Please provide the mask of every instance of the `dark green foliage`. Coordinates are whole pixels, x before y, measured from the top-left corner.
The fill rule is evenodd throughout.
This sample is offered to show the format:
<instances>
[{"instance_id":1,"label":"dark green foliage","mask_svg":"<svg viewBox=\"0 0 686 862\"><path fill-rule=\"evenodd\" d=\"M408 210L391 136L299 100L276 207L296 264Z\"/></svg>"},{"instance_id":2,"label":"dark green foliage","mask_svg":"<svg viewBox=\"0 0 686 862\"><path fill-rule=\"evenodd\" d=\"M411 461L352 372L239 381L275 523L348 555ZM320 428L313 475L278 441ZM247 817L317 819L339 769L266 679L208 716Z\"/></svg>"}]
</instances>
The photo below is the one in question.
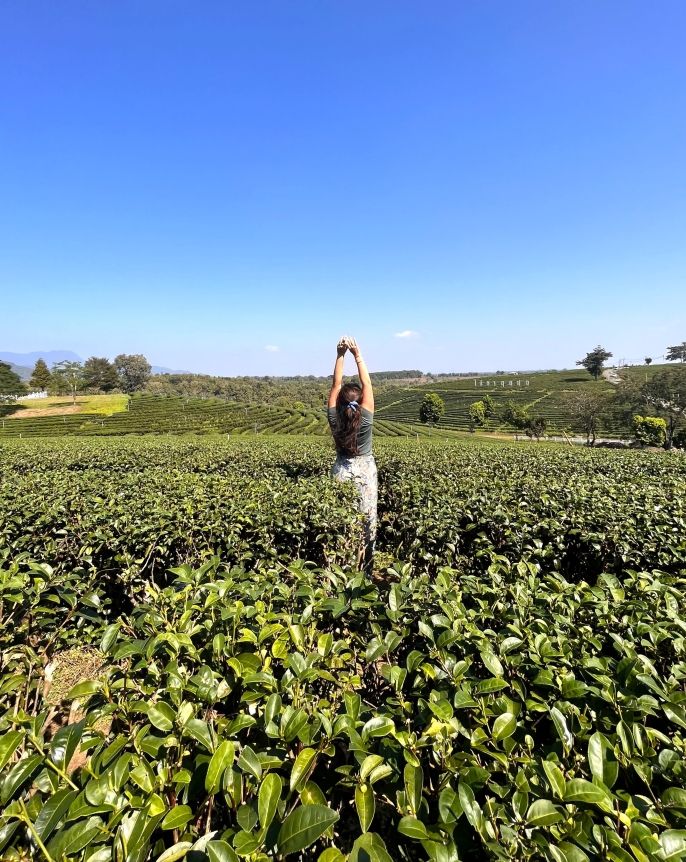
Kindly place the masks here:
<instances>
[{"instance_id":1,"label":"dark green foliage","mask_svg":"<svg viewBox=\"0 0 686 862\"><path fill-rule=\"evenodd\" d=\"M666 420L666 447L671 448L674 436L678 429L686 423L686 366L657 371L644 382L634 379L625 379L620 388L620 395L627 405L637 407L646 406Z\"/></svg>"},{"instance_id":2,"label":"dark green foliage","mask_svg":"<svg viewBox=\"0 0 686 862\"><path fill-rule=\"evenodd\" d=\"M26 388L17 374L13 371L8 363L0 361L0 402L7 400L13 400L20 395L26 394Z\"/></svg>"},{"instance_id":3,"label":"dark green foliage","mask_svg":"<svg viewBox=\"0 0 686 862\"><path fill-rule=\"evenodd\" d=\"M481 428L487 426L486 411L486 407L484 401L476 401L469 407L470 429L473 432L477 427Z\"/></svg>"},{"instance_id":4,"label":"dark green foliage","mask_svg":"<svg viewBox=\"0 0 686 862\"><path fill-rule=\"evenodd\" d=\"M376 445L381 480L379 548L397 559L383 581L370 581L352 566L360 523L348 489L327 480L331 449L325 441L126 440L3 441L0 457L0 859L138 860L347 862L403 860L676 860L683 856L686 803L686 625L685 462L665 453L473 444L386 442ZM43 668L60 650L75 646L99 649L106 668L51 708L43 697ZM82 712L69 715L75 697Z\"/></svg>"},{"instance_id":5,"label":"dark green foliage","mask_svg":"<svg viewBox=\"0 0 686 862\"><path fill-rule=\"evenodd\" d=\"M101 357L91 357L84 362L83 373L83 384L86 389L109 393L120 385L116 367L107 358Z\"/></svg>"},{"instance_id":6,"label":"dark green foliage","mask_svg":"<svg viewBox=\"0 0 686 862\"><path fill-rule=\"evenodd\" d=\"M663 446L666 440L667 429L665 420L657 417L646 417L637 414L633 416L634 433L636 440L644 444L657 447Z\"/></svg>"},{"instance_id":7,"label":"dark green foliage","mask_svg":"<svg viewBox=\"0 0 686 862\"><path fill-rule=\"evenodd\" d=\"M122 391L130 394L142 390L150 378L151 367L145 356L140 354L132 355L121 354L116 356L113 363L119 378L119 385Z\"/></svg>"},{"instance_id":8,"label":"dark green foliage","mask_svg":"<svg viewBox=\"0 0 686 862\"><path fill-rule=\"evenodd\" d=\"M683 342L679 345L672 346L667 348L667 353L666 357L668 361L675 361L686 362L686 342Z\"/></svg>"},{"instance_id":9,"label":"dark green foliage","mask_svg":"<svg viewBox=\"0 0 686 862\"><path fill-rule=\"evenodd\" d=\"M51 374L45 361L40 357L36 362L29 383L30 389L43 391L47 390L51 381Z\"/></svg>"},{"instance_id":10,"label":"dark green foliage","mask_svg":"<svg viewBox=\"0 0 686 862\"><path fill-rule=\"evenodd\" d=\"M438 423L445 412L445 404L442 398L436 393L429 393L424 396L419 411L419 417L422 423L434 425Z\"/></svg>"},{"instance_id":11,"label":"dark green foliage","mask_svg":"<svg viewBox=\"0 0 686 862\"><path fill-rule=\"evenodd\" d=\"M587 354L583 359L579 360L576 364L582 366L597 380L601 374L605 363L613 354L599 345L595 349Z\"/></svg>"}]
</instances>

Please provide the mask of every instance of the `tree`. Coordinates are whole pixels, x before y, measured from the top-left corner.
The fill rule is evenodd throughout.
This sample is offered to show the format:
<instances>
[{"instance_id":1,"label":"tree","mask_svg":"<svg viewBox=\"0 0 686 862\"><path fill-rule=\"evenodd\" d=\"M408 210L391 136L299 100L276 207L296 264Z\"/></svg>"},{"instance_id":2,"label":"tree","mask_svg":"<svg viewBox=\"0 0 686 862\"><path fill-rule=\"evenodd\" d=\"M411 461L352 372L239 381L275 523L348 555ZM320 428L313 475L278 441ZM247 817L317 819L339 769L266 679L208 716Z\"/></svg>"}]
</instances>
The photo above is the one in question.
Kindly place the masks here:
<instances>
[{"instance_id":1,"label":"tree","mask_svg":"<svg viewBox=\"0 0 686 862\"><path fill-rule=\"evenodd\" d=\"M45 361L40 357L36 362L28 385L34 390L44 391L49 387L51 380L51 374Z\"/></svg>"},{"instance_id":2,"label":"tree","mask_svg":"<svg viewBox=\"0 0 686 862\"><path fill-rule=\"evenodd\" d=\"M422 423L437 424L445 412L445 404L442 398L436 393L428 393L424 398L421 404L419 413Z\"/></svg>"},{"instance_id":3,"label":"tree","mask_svg":"<svg viewBox=\"0 0 686 862\"><path fill-rule=\"evenodd\" d=\"M503 418L505 422L524 432L529 437L538 439L545 434L546 426L546 420L542 417L532 417L525 409L518 407L511 401L506 404L503 413Z\"/></svg>"},{"instance_id":4,"label":"tree","mask_svg":"<svg viewBox=\"0 0 686 862\"><path fill-rule=\"evenodd\" d=\"M647 417L636 414L633 418L633 429L636 440L646 445L657 447L665 445L666 440L666 422L664 418L656 417Z\"/></svg>"},{"instance_id":5,"label":"tree","mask_svg":"<svg viewBox=\"0 0 686 862\"><path fill-rule=\"evenodd\" d=\"M14 401L16 397L26 394L26 388L20 378L12 369L9 363L0 361L0 402L7 401Z\"/></svg>"},{"instance_id":6,"label":"tree","mask_svg":"<svg viewBox=\"0 0 686 862\"><path fill-rule=\"evenodd\" d=\"M116 388L119 384L119 380L116 369L112 363L106 358L102 357L91 357L84 362L83 373L83 380L85 388L89 389L93 389L104 392L109 392Z\"/></svg>"},{"instance_id":7,"label":"tree","mask_svg":"<svg viewBox=\"0 0 686 862\"><path fill-rule=\"evenodd\" d=\"M493 418L496 414L495 405L490 395L486 394L482 400L484 407L484 412L486 420Z\"/></svg>"},{"instance_id":8,"label":"tree","mask_svg":"<svg viewBox=\"0 0 686 862\"><path fill-rule=\"evenodd\" d=\"M534 438L538 441L541 437L545 435L547 424L544 417L529 417L523 430L530 438Z\"/></svg>"},{"instance_id":9,"label":"tree","mask_svg":"<svg viewBox=\"0 0 686 862\"><path fill-rule=\"evenodd\" d=\"M593 376L596 381L601 374L605 361L614 355L598 345L595 349L587 354L585 358L576 362L576 364L585 367L588 372Z\"/></svg>"},{"instance_id":10,"label":"tree","mask_svg":"<svg viewBox=\"0 0 686 862\"><path fill-rule=\"evenodd\" d=\"M680 426L686 421L686 366L659 371L641 385L632 380L626 380L620 387L620 395L626 403L635 407L646 406L666 420L666 430L665 449L672 449L675 434Z\"/></svg>"},{"instance_id":11,"label":"tree","mask_svg":"<svg viewBox=\"0 0 686 862\"><path fill-rule=\"evenodd\" d=\"M145 356L141 354L131 355L121 354L114 358L114 365L118 374L120 388L127 393L132 393L141 390L145 385L150 377L151 367Z\"/></svg>"},{"instance_id":12,"label":"tree","mask_svg":"<svg viewBox=\"0 0 686 862\"><path fill-rule=\"evenodd\" d=\"M590 447L594 445L599 431L601 418L608 408L608 398L604 393L595 391L579 391L572 394L568 400L568 406L573 426L586 435L586 444Z\"/></svg>"},{"instance_id":13,"label":"tree","mask_svg":"<svg viewBox=\"0 0 686 862\"><path fill-rule=\"evenodd\" d=\"M679 361L683 363L686 361L686 342L682 342L681 345L672 346L667 348L667 352L666 357L668 361Z\"/></svg>"},{"instance_id":14,"label":"tree","mask_svg":"<svg viewBox=\"0 0 686 862\"><path fill-rule=\"evenodd\" d=\"M74 404L76 392L82 388L83 382L83 367L81 362L65 360L57 363L53 367L51 377L51 387L56 388L60 392L70 393Z\"/></svg>"},{"instance_id":15,"label":"tree","mask_svg":"<svg viewBox=\"0 0 686 862\"><path fill-rule=\"evenodd\" d=\"M483 401L476 401L470 405L469 412L469 427L471 432L473 433L476 427L483 427L487 424L486 413L486 408Z\"/></svg>"},{"instance_id":16,"label":"tree","mask_svg":"<svg viewBox=\"0 0 686 862\"><path fill-rule=\"evenodd\" d=\"M519 430L523 430L529 418L526 410L515 405L512 401L508 401L503 410L502 417L504 421Z\"/></svg>"},{"instance_id":17,"label":"tree","mask_svg":"<svg viewBox=\"0 0 686 862\"><path fill-rule=\"evenodd\" d=\"M648 366L652 363L652 358L646 356L644 359L645 364Z\"/></svg>"}]
</instances>

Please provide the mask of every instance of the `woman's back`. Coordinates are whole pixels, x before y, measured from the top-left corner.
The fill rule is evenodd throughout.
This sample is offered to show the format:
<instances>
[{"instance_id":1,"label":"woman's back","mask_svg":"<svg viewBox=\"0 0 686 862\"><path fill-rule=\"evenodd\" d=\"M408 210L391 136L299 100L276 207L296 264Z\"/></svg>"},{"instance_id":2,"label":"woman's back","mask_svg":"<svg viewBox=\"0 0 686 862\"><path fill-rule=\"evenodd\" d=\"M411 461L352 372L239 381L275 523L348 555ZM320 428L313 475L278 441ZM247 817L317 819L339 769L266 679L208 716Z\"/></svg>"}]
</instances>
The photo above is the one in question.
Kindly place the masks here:
<instances>
[{"instance_id":1,"label":"woman's back","mask_svg":"<svg viewBox=\"0 0 686 862\"><path fill-rule=\"evenodd\" d=\"M356 437L357 451L356 455L372 455L373 413L364 407L359 407L360 413L360 421ZM331 428L336 444L337 454L345 456L352 457L352 453L344 452L338 442L337 432L341 421L336 407L329 407L327 411L329 424Z\"/></svg>"}]
</instances>

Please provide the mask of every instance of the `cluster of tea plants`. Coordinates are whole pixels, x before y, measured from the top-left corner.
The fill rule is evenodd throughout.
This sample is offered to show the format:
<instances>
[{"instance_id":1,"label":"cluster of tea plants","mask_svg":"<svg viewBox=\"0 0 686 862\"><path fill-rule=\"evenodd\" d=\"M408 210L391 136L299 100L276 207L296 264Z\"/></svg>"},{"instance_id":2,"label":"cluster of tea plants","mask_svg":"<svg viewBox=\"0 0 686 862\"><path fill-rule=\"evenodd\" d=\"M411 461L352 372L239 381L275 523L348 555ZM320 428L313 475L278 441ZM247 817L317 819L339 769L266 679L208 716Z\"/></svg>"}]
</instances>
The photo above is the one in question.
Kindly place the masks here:
<instances>
[{"instance_id":1,"label":"cluster of tea plants","mask_svg":"<svg viewBox=\"0 0 686 862\"><path fill-rule=\"evenodd\" d=\"M381 441L376 444L380 478L378 564L372 577L357 570L361 528L351 489L328 479L331 449L323 440L99 439L0 442L0 859L92 862L317 860L321 862L512 860L653 862L686 858L686 460L675 454L573 450L485 443Z\"/></svg>"}]
</instances>

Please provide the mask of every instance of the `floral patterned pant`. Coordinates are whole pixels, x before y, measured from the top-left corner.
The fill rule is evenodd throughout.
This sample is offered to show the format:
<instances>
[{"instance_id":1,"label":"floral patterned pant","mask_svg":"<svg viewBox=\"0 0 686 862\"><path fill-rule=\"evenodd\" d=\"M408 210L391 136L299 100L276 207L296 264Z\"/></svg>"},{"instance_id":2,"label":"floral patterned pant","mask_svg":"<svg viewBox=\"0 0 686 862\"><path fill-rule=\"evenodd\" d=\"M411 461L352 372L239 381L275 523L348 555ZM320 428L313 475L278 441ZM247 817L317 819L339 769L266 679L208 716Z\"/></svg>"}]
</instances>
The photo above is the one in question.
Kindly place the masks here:
<instances>
[{"instance_id":1,"label":"floral patterned pant","mask_svg":"<svg viewBox=\"0 0 686 862\"><path fill-rule=\"evenodd\" d=\"M359 509L365 516L365 566L371 568L376 537L378 486L377 468L373 455L363 455L352 457L339 455L332 468L331 475L339 481L352 481L358 490L359 496Z\"/></svg>"}]
</instances>

